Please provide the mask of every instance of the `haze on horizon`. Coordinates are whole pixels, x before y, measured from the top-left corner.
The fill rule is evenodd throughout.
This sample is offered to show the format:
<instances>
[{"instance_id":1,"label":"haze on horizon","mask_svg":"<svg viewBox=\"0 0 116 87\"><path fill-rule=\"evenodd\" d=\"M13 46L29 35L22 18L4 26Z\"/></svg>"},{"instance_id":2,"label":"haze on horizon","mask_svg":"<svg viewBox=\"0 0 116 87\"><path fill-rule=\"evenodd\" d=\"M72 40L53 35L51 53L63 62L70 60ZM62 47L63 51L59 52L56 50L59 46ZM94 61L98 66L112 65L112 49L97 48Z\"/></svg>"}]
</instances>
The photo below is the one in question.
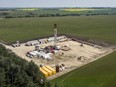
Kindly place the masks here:
<instances>
[{"instance_id":1,"label":"haze on horizon","mask_svg":"<svg viewBox=\"0 0 116 87\"><path fill-rule=\"evenodd\" d=\"M116 7L116 0L0 0L0 7Z\"/></svg>"}]
</instances>

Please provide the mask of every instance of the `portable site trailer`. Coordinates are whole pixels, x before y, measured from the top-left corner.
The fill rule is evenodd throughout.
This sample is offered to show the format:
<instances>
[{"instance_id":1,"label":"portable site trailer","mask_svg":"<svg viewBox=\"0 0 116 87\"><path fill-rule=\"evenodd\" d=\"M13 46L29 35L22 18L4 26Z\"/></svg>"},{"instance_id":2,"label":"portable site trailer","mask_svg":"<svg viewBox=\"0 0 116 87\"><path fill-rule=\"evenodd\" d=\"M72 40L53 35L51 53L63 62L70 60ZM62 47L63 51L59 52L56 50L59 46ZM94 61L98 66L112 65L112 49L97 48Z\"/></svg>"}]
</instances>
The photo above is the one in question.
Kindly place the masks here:
<instances>
[{"instance_id":1,"label":"portable site trailer","mask_svg":"<svg viewBox=\"0 0 116 87\"><path fill-rule=\"evenodd\" d=\"M36 40L32 40L34 41L29 41L24 44L27 46L33 46L38 44L40 43Z\"/></svg>"},{"instance_id":2,"label":"portable site trailer","mask_svg":"<svg viewBox=\"0 0 116 87\"><path fill-rule=\"evenodd\" d=\"M47 72L50 77L52 75L52 71L51 71L44 66L43 65L42 69Z\"/></svg>"},{"instance_id":3,"label":"portable site trailer","mask_svg":"<svg viewBox=\"0 0 116 87\"><path fill-rule=\"evenodd\" d=\"M66 36L60 36L56 38L58 39L56 40L66 39Z\"/></svg>"},{"instance_id":4,"label":"portable site trailer","mask_svg":"<svg viewBox=\"0 0 116 87\"><path fill-rule=\"evenodd\" d=\"M44 58L45 53L41 51L40 53L39 51L37 55L39 56L37 57Z\"/></svg>"},{"instance_id":5,"label":"portable site trailer","mask_svg":"<svg viewBox=\"0 0 116 87\"><path fill-rule=\"evenodd\" d=\"M51 56L52 54L53 53L48 53L44 55L43 54L43 58L49 60L53 59L52 58Z\"/></svg>"},{"instance_id":6,"label":"portable site trailer","mask_svg":"<svg viewBox=\"0 0 116 87\"><path fill-rule=\"evenodd\" d=\"M44 44L48 42L48 39L46 38L42 39L40 39L38 40L40 44Z\"/></svg>"},{"instance_id":7,"label":"portable site trailer","mask_svg":"<svg viewBox=\"0 0 116 87\"><path fill-rule=\"evenodd\" d=\"M12 44L12 47L16 48L14 47L19 47L20 45L19 41L16 41L16 43Z\"/></svg>"},{"instance_id":8,"label":"portable site trailer","mask_svg":"<svg viewBox=\"0 0 116 87\"><path fill-rule=\"evenodd\" d=\"M53 74L56 74L56 70L51 67L47 65L45 67L51 71L52 71Z\"/></svg>"},{"instance_id":9,"label":"portable site trailer","mask_svg":"<svg viewBox=\"0 0 116 87\"><path fill-rule=\"evenodd\" d=\"M67 37L65 36L61 36L57 38L58 42L62 42L67 41Z\"/></svg>"},{"instance_id":10,"label":"portable site trailer","mask_svg":"<svg viewBox=\"0 0 116 87\"><path fill-rule=\"evenodd\" d=\"M54 37L49 37L48 40L48 42L53 42L54 41Z\"/></svg>"},{"instance_id":11,"label":"portable site trailer","mask_svg":"<svg viewBox=\"0 0 116 87\"><path fill-rule=\"evenodd\" d=\"M40 67L41 68L39 68L41 72L46 76L44 77L46 77L50 76L48 74L48 72L47 72Z\"/></svg>"},{"instance_id":12,"label":"portable site trailer","mask_svg":"<svg viewBox=\"0 0 116 87\"><path fill-rule=\"evenodd\" d=\"M27 52L26 56L31 57L29 58L36 57L37 57L37 53L34 51L30 52Z\"/></svg>"}]
</instances>

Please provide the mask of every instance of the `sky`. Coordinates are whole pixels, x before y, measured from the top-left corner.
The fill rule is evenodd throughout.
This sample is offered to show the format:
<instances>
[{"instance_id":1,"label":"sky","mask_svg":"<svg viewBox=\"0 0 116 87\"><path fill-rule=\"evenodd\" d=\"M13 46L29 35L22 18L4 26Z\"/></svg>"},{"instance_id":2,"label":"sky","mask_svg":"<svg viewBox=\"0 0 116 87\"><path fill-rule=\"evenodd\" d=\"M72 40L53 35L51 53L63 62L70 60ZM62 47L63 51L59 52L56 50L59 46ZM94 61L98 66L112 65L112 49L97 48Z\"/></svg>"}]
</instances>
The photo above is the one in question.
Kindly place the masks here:
<instances>
[{"instance_id":1,"label":"sky","mask_svg":"<svg viewBox=\"0 0 116 87\"><path fill-rule=\"evenodd\" d=\"M116 0L0 0L0 7L116 7Z\"/></svg>"}]
</instances>

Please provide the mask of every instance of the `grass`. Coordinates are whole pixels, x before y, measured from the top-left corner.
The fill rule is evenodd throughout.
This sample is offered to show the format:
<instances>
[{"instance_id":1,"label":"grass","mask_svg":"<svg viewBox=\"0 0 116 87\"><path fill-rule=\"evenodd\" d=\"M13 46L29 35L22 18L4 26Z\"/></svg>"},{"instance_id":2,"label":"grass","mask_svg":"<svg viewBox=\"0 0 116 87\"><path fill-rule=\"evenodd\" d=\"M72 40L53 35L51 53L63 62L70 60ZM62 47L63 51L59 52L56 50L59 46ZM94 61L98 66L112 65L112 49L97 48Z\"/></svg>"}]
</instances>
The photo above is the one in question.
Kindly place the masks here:
<instances>
[{"instance_id":1,"label":"grass","mask_svg":"<svg viewBox=\"0 0 116 87\"><path fill-rule=\"evenodd\" d=\"M116 67L115 69L116 63L116 52L113 52L113 53L100 59L99 60L84 66L71 72L66 74L51 81L52 85L53 84L57 82L59 85L59 87L116 87L116 82L115 84L116 78Z\"/></svg>"},{"instance_id":2,"label":"grass","mask_svg":"<svg viewBox=\"0 0 116 87\"><path fill-rule=\"evenodd\" d=\"M67 34L75 36L84 37L98 40L102 40L107 41L112 43L116 43L116 24L116 16L82 16L78 17L53 17L35 18L20 18L4 19L0 20L0 40L10 43L18 40L21 41L30 40L34 38L42 37L44 36L53 35L53 24L56 23L58 24L58 33L61 34Z\"/></svg>"}]
</instances>

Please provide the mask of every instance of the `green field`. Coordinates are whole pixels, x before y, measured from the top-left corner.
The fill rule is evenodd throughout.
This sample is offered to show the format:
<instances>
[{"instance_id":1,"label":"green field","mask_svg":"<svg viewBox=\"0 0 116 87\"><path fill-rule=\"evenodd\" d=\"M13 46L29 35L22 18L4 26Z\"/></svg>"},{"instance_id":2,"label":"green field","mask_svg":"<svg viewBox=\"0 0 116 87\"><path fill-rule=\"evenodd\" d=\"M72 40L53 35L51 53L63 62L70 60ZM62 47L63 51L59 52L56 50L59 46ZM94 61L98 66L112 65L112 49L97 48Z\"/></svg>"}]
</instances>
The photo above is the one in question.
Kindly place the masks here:
<instances>
[{"instance_id":1,"label":"green field","mask_svg":"<svg viewBox=\"0 0 116 87\"><path fill-rule=\"evenodd\" d=\"M116 87L116 67L115 69L116 63L116 52L115 52L111 54L102 58L103 59L99 59L99 60L84 66L71 72L66 74L51 81L52 85L53 84L57 82L59 85L59 87Z\"/></svg>"},{"instance_id":2,"label":"green field","mask_svg":"<svg viewBox=\"0 0 116 87\"><path fill-rule=\"evenodd\" d=\"M18 41L16 40L23 41L32 40L32 39L46 36L51 35L53 35L53 24L58 24L58 34L64 34L71 35L88 39L104 41L111 43L116 44L116 15L112 15L102 16L98 15L100 16L77 16L57 17L43 17L23 18L0 18L0 42L12 43L13 42ZM115 52L111 54L90 64L84 66L60 77L53 80L50 82L53 84L57 81L60 86L61 87L116 87L116 68L115 70L116 62L116 52ZM27 13L27 10L33 12L31 11L35 9L24 9L23 11L19 11L15 13L16 12L11 11L10 13L15 16L19 14L19 16ZM56 10L39 10L40 14L43 14L47 12L47 14L52 14L50 13L57 14L58 11ZM63 14L70 13L67 11L60 11L59 9L59 12L61 12ZM34 11L33 14L39 13L38 12L38 11Z\"/></svg>"},{"instance_id":3,"label":"green field","mask_svg":"<svg viewBox=\"0 0 116 87\"><path fill-rule=\"evenodd\" d=\"M69 16L80 16L87 15L85 16L98 15L116 15L116 8L0 8L0 18L18 18L33 17L54 17Z\"/></svg>"},{"instance_id":4,"label":"green field","mask_svg":"<svg viewBox=\"0 0 116 87\"><path fill-rule=\"evenodd\" d=\"M3 41L10 43L18 40L21 41L29 40L40 37L51 35L53 35L53 24L56 23L58 24L58 33L61 34L65 34L87 38L99 40L102 40L113 43L116 43L116 16L78 16L76 17L53 17L29 18L18 18L4 19L0 19L0 40Z\"/></svg>"}]
</instances>

